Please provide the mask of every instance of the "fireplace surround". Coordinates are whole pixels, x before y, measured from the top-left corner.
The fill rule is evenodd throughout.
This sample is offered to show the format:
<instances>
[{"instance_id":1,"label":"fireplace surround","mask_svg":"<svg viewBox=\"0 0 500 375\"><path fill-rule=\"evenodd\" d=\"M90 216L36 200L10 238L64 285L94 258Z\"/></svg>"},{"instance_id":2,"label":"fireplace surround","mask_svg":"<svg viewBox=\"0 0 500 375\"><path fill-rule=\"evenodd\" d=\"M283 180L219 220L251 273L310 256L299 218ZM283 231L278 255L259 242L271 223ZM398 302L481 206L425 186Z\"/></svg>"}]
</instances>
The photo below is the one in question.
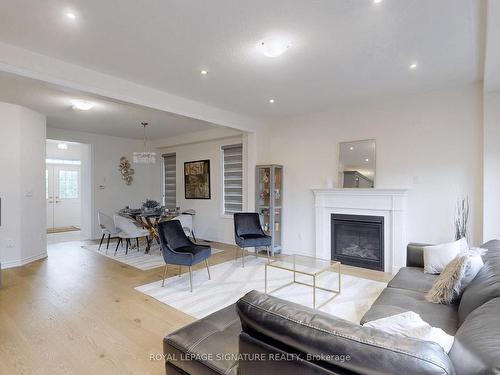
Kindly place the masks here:
<instances>
[{"instance_id":1,"label":"fireplace surround","mask_svg":"<svg viewBox=\"0 0 500 375\"><path fill-rule=\"evenodd\" d=\"M351 189L314 189L315 221L316 240L314 253L316 257L324 259L331 259L331 214L375 216L384 217L384 249L384 261L383 270L394 274L406 264L406 248L407 242L406 231L407 221L406 217L408 190L404 189L382 189L376 188L362 189L355 188Z\"/></svg>"}]
</instances>

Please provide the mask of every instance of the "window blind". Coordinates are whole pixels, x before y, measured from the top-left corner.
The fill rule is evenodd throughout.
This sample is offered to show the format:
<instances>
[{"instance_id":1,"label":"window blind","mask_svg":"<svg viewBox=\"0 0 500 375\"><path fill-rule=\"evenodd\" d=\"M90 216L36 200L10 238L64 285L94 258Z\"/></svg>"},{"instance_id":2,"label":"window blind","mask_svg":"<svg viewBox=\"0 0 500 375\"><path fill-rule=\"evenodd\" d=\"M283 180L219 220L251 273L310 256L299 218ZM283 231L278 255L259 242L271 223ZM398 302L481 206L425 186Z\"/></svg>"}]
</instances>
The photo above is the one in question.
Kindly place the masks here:
<instances>
[{"instance_id":1,"label":"window blind","mask_svg":"<svg viewBox=\"0 0 500 375\"><path fill-rule=\"evenodd\" d=\"M222 146L223 160L223 183L224 197L223 208L224 214L230 215L236 212L241 212L243 209L243 148L242 144L238 144L234 145Z\"/></svg>"},{"instance_id":2,"label":"window blind","mask_svg":"<svg viewBox=\"0 0 500 375\"><path fill-rule=\"evenodd\" d=\"M164 203L165 207L171 209L175 209L177 204L176 199L176 153L171 153L162 155L164 163Z\"/></svg>"}]
</instances>

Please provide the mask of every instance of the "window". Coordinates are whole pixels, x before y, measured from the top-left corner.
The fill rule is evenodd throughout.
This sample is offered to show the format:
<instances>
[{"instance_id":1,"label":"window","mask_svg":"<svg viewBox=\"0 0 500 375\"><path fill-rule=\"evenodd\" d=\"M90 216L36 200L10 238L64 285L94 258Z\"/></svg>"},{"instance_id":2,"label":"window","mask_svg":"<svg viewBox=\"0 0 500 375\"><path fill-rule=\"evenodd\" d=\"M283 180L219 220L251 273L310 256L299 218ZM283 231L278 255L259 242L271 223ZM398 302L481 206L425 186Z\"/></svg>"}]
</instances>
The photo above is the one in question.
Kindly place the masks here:
<instances>
[{"instance_id":1,"label":"window","mask_svg":"<svg viewBox=\"0 0 500 375\"><path fill-rule=\"evenodd\" d=\"M59 198L64 199L75 199L79 198L79 171L63 170L59 170Z\"/></svg>"},{"instance_id":2,"label":"window","mask_svg":"<svg viewBox=\"0 0 500 375\"><path fill-rule=\"evenodd\" d=\"M164 163L164 203L165 207L171 209L175 209L177 204L176 199L176 154L174 153L162 155Z\"/></svg>"},{"instance_id":3,"label":"window","mask_svg":"<svg viewBox=\"0 0 500 375\"><path fill-rule=\"evenodd\" d=\"M224 194L223 211L225 215L230 215L236 212L241 212L243 209L243 148L242 144L236 144L238 145L222 146L223 164L223 188Z\"/></svg>"}]
</instances>

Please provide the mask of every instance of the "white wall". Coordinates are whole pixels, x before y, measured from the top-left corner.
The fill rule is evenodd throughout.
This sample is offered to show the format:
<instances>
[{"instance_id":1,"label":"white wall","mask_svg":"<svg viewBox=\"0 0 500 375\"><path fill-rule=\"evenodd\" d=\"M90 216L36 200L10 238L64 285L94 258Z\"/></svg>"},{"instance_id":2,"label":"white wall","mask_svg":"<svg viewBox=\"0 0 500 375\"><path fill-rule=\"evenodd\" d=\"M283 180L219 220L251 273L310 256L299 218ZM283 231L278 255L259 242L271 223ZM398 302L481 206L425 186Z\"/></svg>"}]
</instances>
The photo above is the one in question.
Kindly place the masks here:
<instances>
[{"instance_id":1,"label":"white wall","mask_svg":"<svg viewBox=\"0 0 500 375\"><path fill-rule=\"evenodd\" d=\"M91 178L93 201L92 216L93 238L100 237L100 231L97 222L97 212L100 210L111 215L118 210L126 206L139 208L145 199L149 198L161 201L162 179L162 167L161 160L157 160L155 165L132 165L135 171L133 185L127 186L121 178L118 168L120 156L126 156L132 163L132 152L143 150L143 141L139 140L108 136L97 134L64 130L48 127L47 132L47 138L51 139L90 144L92 150L91 154L92 172ZM82 181L84 177L82 173Z\"/></svg>"},{"instance_id":2,"label":"white wall","mask_svg":"<svg viewBox=\"0 0 500 375\"><path fill-rule=\"evenodd\" d=\"M484 225L483 235L485 239L500 238L500 91L490 93L486 93L484 99L484 219L483 217Z\"/></svg>"},{"instance_id":3,"label":"white wall","mask_svg":"<svg viewBox=\"0 0 500 375\"><path fill-rule=\"evenodd\" d=\"M471 223L472 243L481 243L482 225L482 94L481 86L473 85L456 89L439 91L364 104L293 119L257 134L257 163L275 163L284 165L284 215L283 219L284 251L314 254L315 242L314 206L312 188L326 188L331 180L337 181L338 151L338 142L367 139L376 139L377 154L375 183L378 188L410 188L408 220L408 241L441 242L453 239L453 223L455 206L458 198L468 195L471 203Z\"/></svg>"},{"instance_id":4,"label":"white wall","mask_svg":"<svg viewBox=\"0 0 500 375\"><path fill-rule=\"evenodd\" d=\"M45 195L45 152L46 120L44 116L28 109L12 104L0 103L0 196L2 200L2 222L0 228L0 259L3 268L18 266L40 258L46 257L46 232L45 222L46 218Z\"/></svg>"},{"instance_id":5,"label":"white wall","mask_svg":"<svg viewBox=\"0 0 500 375\"><path fill-rule=\"evenodd\" d=\"M83 145L79 143L65 142L68 147L67 149L59 149L58 145L61 141L47 140L46 145L46 154L47 158L59 159L74 160L82 160Z\"/></svg>"},{"instance_id":6,"label":"white wall","mask_svg":"<svg viewBox=\"0 0 500 375\"><path fill-rule=\"evenodd\" d=\"M241 136L175 146L161 149L161 153L176 152L177 175L177 204L182 210L191 208L196 210L196 215L194 219L195 233L197 237L214 241L229 243L234 243L234 227L232 216L223 216L222 211L222 171L221 148L224 145L229 145L239 143L243 143L244 151L246 155L246 136ZM184 162L200 160L206 159L210 159L211 185L211 199L207 200L185 199L184 184ZM247 169L244 167L244 181L248 181L248 176ZM245 154L244 159L244 166L245 164L246 156ZM245 207L247 202L243 202Z\"/></svg>"}]
</instances>

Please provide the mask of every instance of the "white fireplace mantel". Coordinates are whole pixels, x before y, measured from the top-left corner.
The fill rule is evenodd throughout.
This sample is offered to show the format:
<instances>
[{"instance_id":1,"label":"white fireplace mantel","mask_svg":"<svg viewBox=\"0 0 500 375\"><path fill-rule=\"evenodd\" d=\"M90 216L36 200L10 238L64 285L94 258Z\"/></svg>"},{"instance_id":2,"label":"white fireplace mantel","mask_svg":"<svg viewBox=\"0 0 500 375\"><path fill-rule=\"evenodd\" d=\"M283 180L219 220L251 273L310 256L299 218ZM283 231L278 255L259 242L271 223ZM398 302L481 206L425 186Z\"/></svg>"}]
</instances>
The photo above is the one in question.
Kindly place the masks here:
<instances>
[{"instance_id":1,"label":"white fireplace mantel","mask_svg":"<svg viewBox=\"0 0 500 375\"><path fill-rule=\"evenodd\" d=\"M384 271L394 273L406 264L406 214L408 190L404 189L314 189L316 220L316 258L331 259L331 214L367 215L380 216L384 217Z\"/></svg>"}]
</instances>

